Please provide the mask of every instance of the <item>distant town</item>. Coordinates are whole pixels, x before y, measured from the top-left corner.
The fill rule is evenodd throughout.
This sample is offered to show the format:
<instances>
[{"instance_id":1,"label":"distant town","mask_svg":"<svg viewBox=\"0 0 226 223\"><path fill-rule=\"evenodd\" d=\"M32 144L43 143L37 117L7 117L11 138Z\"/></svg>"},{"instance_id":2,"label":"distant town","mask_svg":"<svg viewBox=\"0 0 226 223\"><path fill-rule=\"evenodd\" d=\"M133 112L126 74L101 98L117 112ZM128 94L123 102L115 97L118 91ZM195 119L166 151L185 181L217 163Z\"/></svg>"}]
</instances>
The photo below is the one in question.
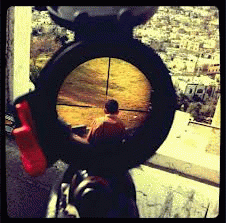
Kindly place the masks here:
<instances>
[{"instance_id":1,"label":"distant town","mask_svg":"<svg viewBox=\"0 0 226 223\"><path fill-rule=\"evenodd\" d=\"M164 7L159 7L157 13L145 24L136 27L134 31L134 37L138 39L145 44L150 46L155 49L167 66L171 73L173 82L178 94L182 93L190 98L196 95L205 100L209 97L219 97L220 91L220 71L219 20L219 12L216 7L208 6L162 6Z\"/></svg>"},{"instance_id":2,"label":"distant town","mask_svg":"<svg viewBox=\"0 0 226 223\"><path fill-rule=\"evenodd\" d=\"M220 47L219 24L219 12L217 8L213 6L160 6L152 18L143 25L140 25L134 28L134 37L143 43L150 46L155 49L167 66L171 73L176 88L184 91L185 89L183 82L216 86L220 85ZM38 12L40 11L33 10L32 17L32 38L47 33L51 33L61 37L65 35L69 41L74 39L74 33L61 27L55 25L49 16L48 12L44 11Z\"/></svg>"}]
</instances>

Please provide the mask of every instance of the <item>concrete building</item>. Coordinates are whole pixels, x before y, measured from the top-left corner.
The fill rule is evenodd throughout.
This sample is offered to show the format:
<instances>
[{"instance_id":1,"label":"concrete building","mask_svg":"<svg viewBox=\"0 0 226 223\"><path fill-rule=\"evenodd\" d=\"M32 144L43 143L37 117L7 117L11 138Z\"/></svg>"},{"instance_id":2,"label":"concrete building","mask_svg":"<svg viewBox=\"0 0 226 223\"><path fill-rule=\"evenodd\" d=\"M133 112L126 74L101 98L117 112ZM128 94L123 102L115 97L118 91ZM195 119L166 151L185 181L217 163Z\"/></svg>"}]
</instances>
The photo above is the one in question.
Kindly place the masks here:
<instances>
[{"instance_id":1,"label":"concrete building","mask_svg":"<svg viewBox=\"0 0 226 223\"><path fill-rule=\"evenodd\" d=\"M190 40L186 38L182 40L180 44L180 48L182 49L186 49L190 51L194 51L197 52L199 51L200 43L194 40Z\"/></svg>"},{"instance_id":2,"label":"concrete building","mask_svg":"<svg viewBox=\"0 0 226 223\"><path fill-rule=\"evenodd\" d=\"M190 83L186 85L186 90L185 88L184 94L190 98L190 99L194 96L196 95L197 96L201 99L205 101L206 100L209 98L214 98L218 99L220 96L220 85L211 86L207 86L203 84L200 84Z\"/></svg>"},{"instance_id":3,"label":"concrete building","mask_svg":"<svg viewBox=\"0 0 226 223\"><path fill-rule=\"evenodd\" d=\"M220 64L211 64L208 69L208 73L220 73Z\"/></svg>"},{"instance_id":4,"label":"concrete building","mask_svg":"<svg viewBox=\"0 0 226 223\"><path fill-rule=\"evenodd\" d=\"M201 75L200 77L194 76L172 76L172 81L174 86L177 90L179 93L183 93L191 99L195 95L199 96L204 101L211 97L216 99L219 98L220 94L220 86L219 82L217 82L209 77L205 75Z\"/></svg>"},{"instance_id":5,"label":"concrete building","mask_svg":"<svg viewBox=\"0 0 226 223\"><path fill-rule=\"evenodd\" d=\"M207 75L211 76L214 80L215 78L220 76L220 64L212 64L210 65L209 65L207 73Z\"/></svg>"},{"instance_id":6,"label":"concrete building","mask_svg":"<svg viewBox=\"0 0 226 223\"><path fill-rule=\"evenodd\" d=\"M194 84L187 84L186 88L184 92L185 95L191 99L192 97L196 95L200 98L203 99L205 92L205 87L204 85Z\"/></svg>"}]
</instances>

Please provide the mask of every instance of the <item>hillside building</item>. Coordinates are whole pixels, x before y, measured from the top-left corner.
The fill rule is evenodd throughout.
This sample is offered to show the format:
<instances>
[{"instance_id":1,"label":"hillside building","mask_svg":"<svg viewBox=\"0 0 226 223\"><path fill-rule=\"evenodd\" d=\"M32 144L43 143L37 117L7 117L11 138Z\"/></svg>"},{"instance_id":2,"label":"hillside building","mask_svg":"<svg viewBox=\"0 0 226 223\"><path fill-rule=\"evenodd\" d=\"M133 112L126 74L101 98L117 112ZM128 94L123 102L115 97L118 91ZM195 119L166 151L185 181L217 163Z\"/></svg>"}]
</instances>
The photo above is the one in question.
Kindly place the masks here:
<instances>
[{"instance_id":1,"label":"hillside building","mask_svg":"<svg viewBox=\"0 0 226 223\"><path fill-rule=\"evenodd\" d=\"M172 80L174 85L178 92L178 93L182 93L186 95L189 99L191 99L195 96L197 96L201 99L205 101L209 98L219 98L220 94L220 84L215 81L207 76L203 75L199 77L189 76L172 76Z\"/></svg>"},{"instance_id":2,"label":"hillside building","mask_svg":"<svg viewBox=\"0 0 226 223\"><path fill-rule=\"evenodd\" d=\"M210 66L209 64L208 73L209 74L213 74L220 73L220 64L211 64Z\"/></svg>"},{"instance_id":3,"label":"hillside building","mask_svg":"<svg viewBox=\"0 0 226 223\"><path fill-rule=\"evenodd\" d=\"M186 88L184 92L184 93L187 97L191 99L192 97L196 96L205 101L209 98L219 98L220 94L220 86L206 86L203 84L187 84Z\"/></svg>"}]
</instances>

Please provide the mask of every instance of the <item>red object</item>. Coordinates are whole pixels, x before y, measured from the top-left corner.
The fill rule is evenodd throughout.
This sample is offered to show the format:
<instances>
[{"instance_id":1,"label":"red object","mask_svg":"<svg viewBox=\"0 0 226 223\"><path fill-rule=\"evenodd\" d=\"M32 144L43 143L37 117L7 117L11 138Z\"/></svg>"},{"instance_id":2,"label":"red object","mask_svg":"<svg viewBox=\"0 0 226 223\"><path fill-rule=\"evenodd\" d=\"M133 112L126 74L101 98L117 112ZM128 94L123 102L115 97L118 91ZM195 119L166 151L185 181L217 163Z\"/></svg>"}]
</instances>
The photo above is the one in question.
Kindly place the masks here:
<instances>
[{"instance_id":1,"label":"red object","mask_svg":"<svg viewBox=\"0 0 226 223\"><path fill-rule=\"evenodd\" d=\"M22 163L25 170L28 173L32 176L36 176L40 175L44 173L47 166L47 163L46 158L41 148L38 143L35 127L32 118L31 114L30 107L27 101L25 101L25 100L15 106L18 114L18 116L21 122L22 126L13 130L13 135L15 136L16 142L19 148L21 156Z\"/></svg>"}]
</instances>

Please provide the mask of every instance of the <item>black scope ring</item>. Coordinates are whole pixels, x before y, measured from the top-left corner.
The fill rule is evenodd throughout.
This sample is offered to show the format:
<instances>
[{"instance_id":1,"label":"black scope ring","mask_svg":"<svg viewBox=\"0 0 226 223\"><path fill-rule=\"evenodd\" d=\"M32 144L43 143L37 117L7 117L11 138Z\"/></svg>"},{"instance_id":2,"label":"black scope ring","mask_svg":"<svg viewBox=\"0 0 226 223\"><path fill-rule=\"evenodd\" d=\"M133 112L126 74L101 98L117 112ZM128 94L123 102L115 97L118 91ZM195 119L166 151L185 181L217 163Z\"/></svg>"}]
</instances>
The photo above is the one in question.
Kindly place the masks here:
<instances>
[{"instance_id":1,"label":"black scope ring","mask_svg":"<svg viewBox=\"0 0 226 223\"><path fill-rule=\"evenodd\" d=\"M123 38L117 41L111 40L101 41L93 40L92 42L88 41L74 42L65 46L56 53L40 73L35 91L19 99L26 98L29 102L36 127L38 135L38 139L50 165L60 159L66 162L74 165L77 169L88 169L93 166L110 171L122 170L123 169L127 170L143 163L153 155L167 137L173 121L176 104L176 96L169 72L159 56L155 53L153 49L140 43L138 40L130 38ZM151 84L152 88L151 96L152 110L142 125L136 129L134 134L118 149L113 152L109 152L108 148L104 148L105 152L90 145L69 141L70 130L59 122L56 109L56 105L58 92L65 78L79 65L89 60L102 57L108 57L121 59L137 67L146 77Z\"/></svg>"}]
</instances>

